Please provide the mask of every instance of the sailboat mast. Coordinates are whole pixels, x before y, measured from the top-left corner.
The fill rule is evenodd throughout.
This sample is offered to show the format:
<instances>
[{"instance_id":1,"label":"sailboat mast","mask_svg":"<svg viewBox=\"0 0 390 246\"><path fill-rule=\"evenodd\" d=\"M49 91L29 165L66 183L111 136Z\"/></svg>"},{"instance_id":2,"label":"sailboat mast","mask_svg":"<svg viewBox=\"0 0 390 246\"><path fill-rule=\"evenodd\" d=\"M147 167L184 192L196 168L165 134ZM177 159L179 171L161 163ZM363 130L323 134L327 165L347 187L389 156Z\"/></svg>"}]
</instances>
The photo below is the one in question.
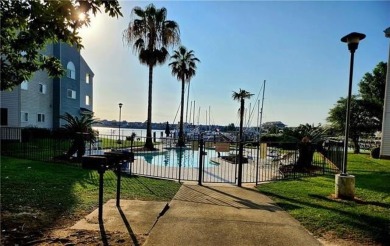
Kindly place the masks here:
<instances>
[{"instance_id":1,"label":"sailboat mast","mask_svg":"<svg viewBox=\"0 0 390 246\"><path fill-rule=\"evenodd\" d=\"M209 132L211 129L211 106L209 106Z\"/></svg>"},{"instance_id":2,"label":"sailboat mast","mask_svg":"<svg viewBox=\"0 0 390 246\"><path fill-rule=\"evenodd\" d=\"M207 125L208 116L207 109L206 111L205 117L206 121L205 124L207 128L208 123Z\"/></svg>"},{"instance_id":3,"label":"sailboat mast","mask_svg":"<svg viewBox=\"0 0 390 246\"><path fill-rule=\"evenodd\" d=\"M263 108L264 104L264 98L265 90L266 80L264 80L263 85L263 93L262 98L261 113L260 120L259 135L259 140L261 139L262 125L261 127L262 123Z\"/></svg>"},{"instance_id":4,"label":"sailboat mast","mask_svg":"<svg viewBox=\"0 0 390 246\"><path fill-rule=\"evenodd\" d=\"M200 106L198 112L197 124L199 127L200 116L201 108Z\"/></svg>"},{"instance_id":5,"label":"sailboat mast","mask_svg":"<svg viewBox=\"0 0 390 246\"><path fill-rule=\"evenodd\" d=\"M194 99L193 110L193 124L195 127L195 108L196 110L195 105L195 101Z\"/></svg>"},{"instance_id":6,"label":"sailboat mast","mask_svg":"<svg viewBox=\"0 0 390 246\"><path fill-rule=\"evenodd\" d=\"M257 127L259 130L259 124L260 110L260 100L258 100L257 105L258 112L257 113Z\"/></svg>"},{"instance_id":7,"label":"sailboat mast","mask_svg":"<svg viewBox=\"0 0 390 246\"><path fill-rule=\"evenodd\" d=\"M189 116L189 124L191 124L192 108L192 100L191 103Z\"/></svg>"},{"instance_id":8,"label":"sailboat mast","mask_svg":"<svg viewBox=\"0 0 390 246\"><path fill-rule=\"evenodd\" d=\"M186 121L184 122L188 123L187 119L188 113L188 104L189 98L190 86L190 82L188 82L188 86L187 97L186 112Z\"/></svg>"}]
</instances>

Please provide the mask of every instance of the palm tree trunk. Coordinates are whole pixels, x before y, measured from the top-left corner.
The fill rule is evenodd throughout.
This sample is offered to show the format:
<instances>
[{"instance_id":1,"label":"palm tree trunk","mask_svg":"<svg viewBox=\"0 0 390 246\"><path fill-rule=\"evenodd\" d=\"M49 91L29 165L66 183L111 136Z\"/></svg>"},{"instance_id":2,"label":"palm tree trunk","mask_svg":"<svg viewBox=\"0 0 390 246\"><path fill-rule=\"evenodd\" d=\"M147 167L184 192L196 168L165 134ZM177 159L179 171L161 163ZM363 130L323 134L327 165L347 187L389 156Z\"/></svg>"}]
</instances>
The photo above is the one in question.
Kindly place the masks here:
<instances>
[{"instance_id":1,"label":"palm tree trunk","mask_svg":"<svg viewBox=\"0 0 390 246\"><path fill-rule=\"evenodd\" d=\"M243 129L244 111L244 100L245 99L241 98L240 115L240 121L239 140L239 157L238 176L238 182L237 184L240 188L242 184L242 174L243 156L243 141L242 143L243 137Z\"/></svg>"},{"instance_id":2,"label":"palm tree trunk","mask_svg":"<svg viewBox=\"0 0 390 246\"><path fill-rule=\"evenodd\" d=\"M240 114L240 124L239 139L241 142L243 133L243 128L244 112L244 99L241 99Z\"/></svg>"},{"instance_id":3,"label":"palm tree trunk","mask_svg":"<svg viewBox=\"0 0 390 246\"><path fill-rule=\"evenodd\" d=\"M149 68L149 78L148 97L148 104L147 123L147 128L146 141L144 146L145 148L150 150L154 150L154 147L152 139L152 126L151 128L152 122L152 95L153 75L153 66L150 65Z\"/></svg>"},{"instance_id":4,"label":"palm tree trunk","mask_svg":"<svg viewBox=\"0 0 390 246\"><path fill-rule=\"evenodd\" d=\"M184 108L184 101L185 85L185 81L183 76L182 80L181 97L181 106L180 123L179 135L178 146L180 146L181 147L185 145L184 140L183 122Z\"/></svg>"}]
</instances>

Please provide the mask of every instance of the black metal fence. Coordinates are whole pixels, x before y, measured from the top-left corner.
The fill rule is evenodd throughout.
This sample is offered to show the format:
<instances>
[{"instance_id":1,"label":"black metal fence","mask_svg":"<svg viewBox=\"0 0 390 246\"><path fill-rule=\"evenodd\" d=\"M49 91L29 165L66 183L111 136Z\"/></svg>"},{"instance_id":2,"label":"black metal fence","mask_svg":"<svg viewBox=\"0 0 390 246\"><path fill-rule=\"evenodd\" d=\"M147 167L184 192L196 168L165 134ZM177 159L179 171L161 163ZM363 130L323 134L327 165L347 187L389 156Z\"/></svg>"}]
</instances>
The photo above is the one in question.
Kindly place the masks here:
<instances>
[{"instance_id":1,"label":"black metal fence","mask_svg":"<svg viewBox=\"0 0 390 246\"><path fill-rule=\"evenodd\" d=\"M1 156L9 156L26 159L46 161L53 161L56 157L61 155L68 150L71 143L71 140L65 135L58 132L47 129L31 128L9 128L1 127Z\"/></svg>"},{"instance_id":2,"label":"black metal fence","mask_svg":"<svg viewBox=\"0 0 390 246\"><path fill-rule=\"evenodd\" d=\"M197 139L189 140L185 146L177 147L177 139L163 136L153 136L153 140L156 150L152 151L142 148L146 137L139 137L121 136L120 140L117 135L104 135L100 134L96 142L86 142L86 155L102 155L113 150L133 152L135 157L134 161L123 164L121 169L125 173L166 179L196 181L200 183L206 182L223 183L256 183L284 179L291 179L314 175L320 175L332 173L336 173L341 166L342 156L342 146L338 143L329 143L319 148L313 153L310 165L303 168L297 168L300 154L299 143L272 143L246 142L242 143L242 160L239 156L240 143L226 139ZM43 137L26 134L21 140L2 139L1 154L7 156L46 161L55 161L66 152L71 143L72 139L56 136L53 132L49 132ZM240 175L240 165L242 170Z\"/></svg>"}]
</instances>

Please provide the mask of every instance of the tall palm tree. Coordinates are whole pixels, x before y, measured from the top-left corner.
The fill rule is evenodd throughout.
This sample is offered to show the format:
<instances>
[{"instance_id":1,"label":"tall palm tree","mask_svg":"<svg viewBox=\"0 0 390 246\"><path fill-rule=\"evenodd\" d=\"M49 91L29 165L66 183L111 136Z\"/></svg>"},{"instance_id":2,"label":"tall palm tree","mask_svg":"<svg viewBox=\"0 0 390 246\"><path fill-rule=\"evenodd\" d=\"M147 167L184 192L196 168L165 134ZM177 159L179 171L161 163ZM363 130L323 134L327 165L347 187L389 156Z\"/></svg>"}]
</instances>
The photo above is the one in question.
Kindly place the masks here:
<instances>
[{"instance_id":1,"label":"tall palm tree","mask_svg":"<svg viewBox=\"0 0 390 246\"><path fill-rule=\"evenodd\" d=\"M156 65L160 65L165 63L169 56L167 48L174 46L180 42L180 32L178 24L174 21L170 20L166 20L167 15L167 11L164 7L160 9L156 8L152 3L144 9L135 6L132 11L131 21L128 26L124 31L123 36L124 41L130 46L133 46L133 50L138 56L140 63L148 66L149 68L148 108L147 117L147 137L144 148L149 149L155 149L152 140L152 130L151 126L152 122L152 96L153 74L153 69Z\"/></svg>"},{"instance_id":2,"label":"tall palm tree","mask_svg":"<svg viewBox=\"0 0 390 246\"><path fill-rule=\"evenodd\" d=\"M180 46L177 50L176 49L170 59L174 61L168 64L170 65L172 70L172 75L177 77L178 80L181 81L182 86L181 87L181 105L180 124L179 135L178 146L185 146L183 126L184 104L185 82L189 83L191 79L195 76L196 72L196 63L201 61L197 58L196 58L192 50L188 51L185 46Z\"/></svg>"},{"instance_id":3,"label":"tall palm tree","mask_svg":"<svg viewBox=\"0 0 390 246\"><path fill-rule=\"evenodd\" d=\"M240 126L239 137L240 141L242 140L243 128L243 122L245 106L245 99L249 99L254 95L249 92L245 90L239 89L239 92L233 92L232 97L235 100L240 101Z\"/></svg>"},{"instance_id":4,"label":"tall palm tree","mask_svg":"<svg viewBox=\"0 0 390 246\"><path fill-rule=\"evenodd\" d=\"M240 121L239 140L240 141L239 148L239 158L238 177L238 186L241 187L242 179L242 168L243 150L243 146L242 142L243 138L242 139L243 131L243 123L245 104L245 99L250 99L250 97L254 95L245 90L239 89L239 92L233 92L232 97L235 100L240 101Z\"/></svg>"},{"instance_id":5,"label":"tall palm tree","mask_svg":"<svg viewBox=\"0 0 390 246\"><path fill-rule=\"evenodd\" d=\"M80 159L85 153L85 140L94 141L96 137L97 132L92 129L92 125L97 122L92 115L82 115L81 117L73 116L68 113L64 113L66 114L60 116L60 119L66 120L66 124L62 126L67 132L72 139L72 143L66 155L69 158L77 152L77 158Z\"/></svg>"}]
</instances>

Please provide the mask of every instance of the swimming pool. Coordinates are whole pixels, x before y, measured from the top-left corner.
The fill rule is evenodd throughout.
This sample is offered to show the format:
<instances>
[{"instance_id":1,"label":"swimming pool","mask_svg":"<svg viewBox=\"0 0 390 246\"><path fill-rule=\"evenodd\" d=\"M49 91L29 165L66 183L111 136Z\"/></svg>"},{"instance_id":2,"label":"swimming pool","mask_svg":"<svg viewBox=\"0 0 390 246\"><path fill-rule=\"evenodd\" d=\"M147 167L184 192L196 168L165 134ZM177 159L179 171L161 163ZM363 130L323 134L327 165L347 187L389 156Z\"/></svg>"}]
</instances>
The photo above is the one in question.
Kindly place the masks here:
<instances>
[{"instance_id":1,"label":"swimming pool","mask_svg":"<svg viewBox=\"0 0 390 246\"><path fill-rule=\"evenodd\" d=\"M169 149L164 149L164 151L155 153L147 152L149 153L136 153L136 159L144 159L147 163L160 166L166 166L179 167L177 166L192 168L197 168L199 165L199 151L186 148L184 149L173 148ZM218 157L218 153L213 149L206 149L203 158L203 163L204 167L209 167L218 166L219 164L212 161L211 162L211 158ZM223 155L228 155L228 153L224 153Z\"/></svg>"}]
</instances>

